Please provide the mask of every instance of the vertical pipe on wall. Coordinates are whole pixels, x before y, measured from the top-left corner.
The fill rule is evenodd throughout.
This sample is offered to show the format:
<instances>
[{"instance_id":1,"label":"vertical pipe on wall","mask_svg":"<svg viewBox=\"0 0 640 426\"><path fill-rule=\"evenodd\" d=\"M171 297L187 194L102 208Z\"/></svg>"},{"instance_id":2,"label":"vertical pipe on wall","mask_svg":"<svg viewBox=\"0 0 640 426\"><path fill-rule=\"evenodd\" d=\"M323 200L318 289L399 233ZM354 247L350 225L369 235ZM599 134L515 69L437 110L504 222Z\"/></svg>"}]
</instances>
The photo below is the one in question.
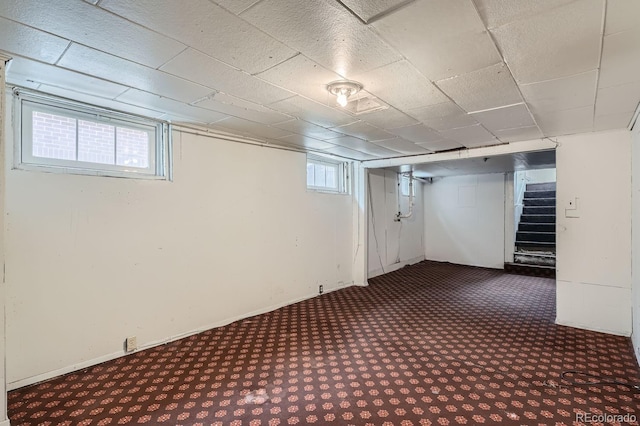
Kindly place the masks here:
<instances>
[{"instance_id":1,"label":"vertical pipe on wall","mask_svg":"<svg viewBox=\"0 0 640 426\"><path fill-rule=\"evenodd\" d=\"M354 253L353 262L353 281L355 285L365 286L368 285L367 279L368 271L367 258L368 238L367 234L368 226L368 219L367 182L368 170L364 168L361 162L354 162L352 169L352 177L353 209L353 249Z\"/></svg>"},{"instance_id":2,"label":"vertical pipe on wall","mask_svg":"<svg viewBox=\"0 0 640 426\"><path fill-rule=\"evenodd\" d=\"M514 262L515 240L515 229L517 225L515 217L515 207L516 201L514 195L515 190L514 185L514 172L507 172L505 175L505 185L504 224L505 228L504 233L505 240L504 241L504 253L505 255L504 262Z\"/></svg>"}]
</instances>

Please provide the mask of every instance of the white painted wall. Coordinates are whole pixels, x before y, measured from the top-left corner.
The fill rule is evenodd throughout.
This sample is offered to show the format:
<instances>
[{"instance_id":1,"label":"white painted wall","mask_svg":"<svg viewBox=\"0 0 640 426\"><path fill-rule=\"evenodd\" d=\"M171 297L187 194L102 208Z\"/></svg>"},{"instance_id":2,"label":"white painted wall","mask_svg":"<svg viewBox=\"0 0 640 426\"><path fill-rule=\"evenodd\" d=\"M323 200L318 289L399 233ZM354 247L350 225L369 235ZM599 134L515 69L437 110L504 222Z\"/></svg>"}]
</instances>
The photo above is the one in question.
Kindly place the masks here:
<instances>
[{"instance_id":1,"label":"white painted wall","mask_svg":"<svg viewBox=\"0 0 640 426\"><path fill-rule=\"evenodd\" d=\"M0 365L0 425L5 426L9 425L7 414L6 371L6 348L5 341L6 337L5 320L6 286L4 280L0 280L0 360L2 361ZM8 59L0 54L0 147L4 147L8 140L5 136L4 128L5 110L5 66ZM6 204L5 200L6 192L6 180L5 155L0 148L0 214L5 217ZM5 229L4 224L0 228L0 264L5 265Z\"/></svg>"},{"instance_id":2,"label":"white painted wall","mask_svg":"<svg viewBox=\"0 0 640 426\"><path fill-rule=\"evenodd\" d=\"M505 191L505 174L492 174L459 176L434 179L432 184L423 184L424 200L424 229L425 255L428 260L444 261L459 264L504 269Z\"/></svg>"},{"instance_id":3,"label":"white painted wall","mask_svg":"<svg viewBox=\"0 0 640 426\"><path fill-rule=\"evenodd\" d=\"M636 122L632 135L632 320L632 340L636 355L636 359L640 362L640 121Z\"/></svg>"},{"instance_id":4,"label":"white painted wall","mask_svg":"<svg viewBox=\"0 0 640 426\"><path fill-rule=\"evenodd\" d=\"M558 137L557 160L557 323L565 325L630 336L631 330L631 142L630 131L620 130ZM569 201L577 199L577 211L567 210Z\"/></svg>"},{"instance_id":5,"label":"white painted wall","mask_svg":"<svg viewBox=\"0 0 640 426\"><path fill-rule=\"evenodd\" d=\"M399 210L404 214L408 213L409 197L405 196L398 197L398 174L393 171L381 169L370 169L368 173L368 197L369 201L368 218L368 277L372 277L398 269L408 264L412 264L424 260L423 235L422 191L420 182L414 181L415 190L414 207L412 216L399 222L394 219Z\"/></svg>"},{"instance_id":6,"label":"white painted wall","mask_svg":"<svg viewBox=\"0 0 640 426\"><path fill-rule=\"evenodd\" d=\"M174 132L174 182L122 179L10 170L7 176L7 265L7 376L13 388L121 355L125 337L136 335L141 348L315 296L321 283L326 291L352 283L353 243L352 196L307 192L305 154L266 148Z\"/></svg>"},{"instance_id":7,"label":"white painted wall","mask_svg":"<svg viewBox=\"0 0 640 426\"><path fill-rule=\"evenodd\" d=\"M542 169L528 170L517 173L520 175L522 175L523 179L527 181L527 183L541 183L556 182L556 168L550 168L548 169Z\"/></svg>"}]
</instances>

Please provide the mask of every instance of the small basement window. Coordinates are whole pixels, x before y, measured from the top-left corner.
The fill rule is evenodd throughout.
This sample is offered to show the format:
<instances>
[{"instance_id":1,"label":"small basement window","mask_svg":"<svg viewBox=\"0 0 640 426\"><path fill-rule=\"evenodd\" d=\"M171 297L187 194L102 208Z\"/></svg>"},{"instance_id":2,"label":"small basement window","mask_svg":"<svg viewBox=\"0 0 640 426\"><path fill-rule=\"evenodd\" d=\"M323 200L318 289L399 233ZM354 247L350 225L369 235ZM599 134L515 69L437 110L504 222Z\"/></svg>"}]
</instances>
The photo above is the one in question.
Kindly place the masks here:
<instances>
[{"instance_id":1,"label":"small basement window","mask_svg":"<svg viewBox=\"0 0 640 426\"><path fill-rule=\"evenodd\" d=\"M339 162L335 162L327 159L307 156L307 188L313 190L340 193L347 193L347 182L348 175L347 171L348 163Z\"/></svg>"},{"instance_id":2,"label":"small basement window","mask_svg":"<svg viewBox=\"0 0 640 426\"><path fill-rule=\"evenodd\" d=\"M165 178L167 169L167 155L169 132L167 123L99 108L43 95L15 91L19 121L16 156L17 164L20 168L46 169L73 173L123 177Z\"/></svg>"}]
</instances>

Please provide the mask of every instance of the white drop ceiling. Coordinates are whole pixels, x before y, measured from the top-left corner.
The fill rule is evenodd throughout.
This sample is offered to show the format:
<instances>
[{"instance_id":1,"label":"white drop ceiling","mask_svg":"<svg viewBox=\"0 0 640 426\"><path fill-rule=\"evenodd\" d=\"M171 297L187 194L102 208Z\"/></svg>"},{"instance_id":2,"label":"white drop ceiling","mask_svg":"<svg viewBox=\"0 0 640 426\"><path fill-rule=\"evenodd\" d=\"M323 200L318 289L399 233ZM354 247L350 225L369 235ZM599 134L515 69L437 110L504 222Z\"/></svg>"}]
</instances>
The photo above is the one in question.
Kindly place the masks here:
<instances>
[{"instance_id":1,"label":"white drop ceiling","mask_svg":"<svg viewBox=\"0 0 640 426\"><path fill-rule=\"evenodd\" d=\"M640 100L640 0L312 0L89 0L4 0L0 2L0 50L14 58L8 69L8 83L81 101L192 126L206 127L268 143L327 153L359 160L390 158L491 145L576 133L627 127ZM375 102L385 109L356 114L357 107L341 108L325 88L329 81L351 79L363 83L362 102Z\"/></svg>"}]
</instances>

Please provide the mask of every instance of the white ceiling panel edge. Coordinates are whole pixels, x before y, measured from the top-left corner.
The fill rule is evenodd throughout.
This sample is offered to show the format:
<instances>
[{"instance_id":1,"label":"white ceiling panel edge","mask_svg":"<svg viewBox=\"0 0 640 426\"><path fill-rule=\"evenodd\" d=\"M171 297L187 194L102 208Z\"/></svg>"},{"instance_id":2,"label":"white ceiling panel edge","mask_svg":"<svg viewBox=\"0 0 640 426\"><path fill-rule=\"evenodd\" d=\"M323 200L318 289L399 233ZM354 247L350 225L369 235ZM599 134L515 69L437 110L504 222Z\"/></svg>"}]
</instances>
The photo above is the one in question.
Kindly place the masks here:
<instances>
[{"instance_id":1,"label":"white ceiling panel edge","mask_svg":"<svg viewBox=\"0 0 640 426\"><path fill-rule=\"evenodd\" d=\"M487 157L492 156L528 152L541 151L554 149L557 147L557 143L548 138L527 141L510 143L490 146L438 153L419 155L388 159L363 161L364 168L372 168L395 167L403 165L411 165L441 161L454 160L469 158Z\"/></svg>"}]
</instances>

